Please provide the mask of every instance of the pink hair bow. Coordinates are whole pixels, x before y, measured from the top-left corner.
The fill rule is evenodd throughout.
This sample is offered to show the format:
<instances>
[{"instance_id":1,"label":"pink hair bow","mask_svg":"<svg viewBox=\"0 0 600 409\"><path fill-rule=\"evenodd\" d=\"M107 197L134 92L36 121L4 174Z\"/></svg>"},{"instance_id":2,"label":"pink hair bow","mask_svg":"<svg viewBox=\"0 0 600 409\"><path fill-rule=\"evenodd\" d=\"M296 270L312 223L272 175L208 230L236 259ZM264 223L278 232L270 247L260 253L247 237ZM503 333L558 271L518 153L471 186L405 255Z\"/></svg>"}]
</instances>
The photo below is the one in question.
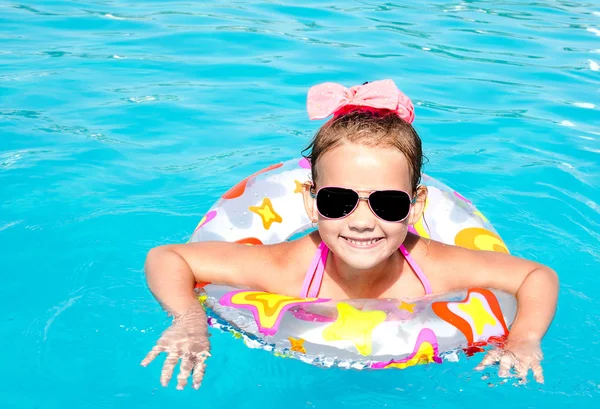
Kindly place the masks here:
<instances>
[{"instance_id":1,"label":"pink hair bow","mask_svg":"<svg viewBox=\"0 0 600 409\"><path fill-rule=\"evenodd\" d=\"M336 115L341 112L345 112L350 107L362 107L376 109L386 109L394 112L401 118L411 124L414 119L414 107L410 99L400 91L392 80L387 79L367 83L361 86L354 86L349 89L337 83L327 82L311 87L308 92L307 108L310 119L323 119L331 115Z\"/></svg>"}]
</instances>

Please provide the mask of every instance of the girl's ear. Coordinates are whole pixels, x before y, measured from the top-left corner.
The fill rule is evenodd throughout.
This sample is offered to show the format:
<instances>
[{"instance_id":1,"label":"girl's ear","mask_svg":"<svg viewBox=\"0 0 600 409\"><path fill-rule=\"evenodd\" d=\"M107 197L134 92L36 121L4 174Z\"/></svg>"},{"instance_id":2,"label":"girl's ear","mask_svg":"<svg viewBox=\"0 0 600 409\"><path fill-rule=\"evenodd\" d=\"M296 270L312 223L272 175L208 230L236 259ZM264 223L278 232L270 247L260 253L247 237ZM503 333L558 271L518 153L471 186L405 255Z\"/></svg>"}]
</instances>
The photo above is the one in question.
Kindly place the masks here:
<instances>
[{"instance_id":1,"label":"girl's ear","mask_svg":"<svg viewBox=\"0 0 600 409\"><path fill-rule=\"evenodd\" d=\"M303 192L304 205L306 213L309 219L315 224L318 220L318 212L316 206L316 198L312 196L316 194L314 186L312 182L307 182L302 185L303 189L302 194Z\"/></svg>"},{"instance_id":2,"label":"girl's ear","mask_svg":"<svg viewBox=\"0 0 600 409\"><path fill-rule=\"evenodd\" d=\"M428 193L428 190L426 186L421 185L417 188L416 197L416 202L412 205L408 219L408 224L413 225L419 221L422 216L425 209L426 202Z\"/></svg>"}]
</instances>

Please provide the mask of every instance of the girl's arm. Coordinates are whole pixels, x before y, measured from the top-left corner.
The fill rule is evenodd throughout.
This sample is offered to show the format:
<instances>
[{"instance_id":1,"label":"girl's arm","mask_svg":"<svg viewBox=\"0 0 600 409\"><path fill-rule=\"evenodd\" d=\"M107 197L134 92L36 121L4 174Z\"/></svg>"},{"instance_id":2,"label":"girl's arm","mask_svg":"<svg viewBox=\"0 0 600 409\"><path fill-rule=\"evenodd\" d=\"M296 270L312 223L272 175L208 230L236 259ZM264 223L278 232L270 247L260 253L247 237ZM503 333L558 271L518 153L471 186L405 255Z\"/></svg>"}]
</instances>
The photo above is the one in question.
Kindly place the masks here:
<instances>
[{"instance_id":1,"label":"girl's arm","mask_svg":"<svg viewBox=\"0 0 600 409\"><path fill-rule=\"evenodd\" d=\"M145 266L146 278L150 290L165 309L174 316L181 314L198 304L194 291L195 282L200 282L221 284L267 291L271 277L284 270L284 253L291 243L262 246L250 246L241 244L224 242L199 242L174 245L167 245L154 248L148 253Z\"/></svg>"},{"instance_id":2,"label":"girl's arm","mask_svg":"<svg viewBox=\"0 0 600 409\"><path fill-rule=\"evenodd\" d=\"M180 370L177 380L177 388L182 390L193 372L193 388L199 388L204 374L205 361L210 354L210 348L206 314L196 298L194 288L197 281L268 290L273 277L284 269L284 255L294 243L286 243L270 246L248 246L240 244L221 242L203 242L187 244L162 246L152 249L147 256L145 268L147 281L150 289L159 302L174 318L172 325L165 331L141 364L145 367L161 353L167 354L161 374L161 383L164 387L169 383L176 365L181 358ZM278 274L278 281L287 284L285 275Z\"/></svg>"},{"instance_id":3,"label":"girl's arm","mask_svg":"<svg viewBox=\"0 0 600 409\"><path fill-rule=\"evenodd\" d=\"M518 308L518 312L515 320L512 326L510 336L511 339L533 340L540 340L544 337L554 317L557 303L559 284L557 274L549 268L544 266L539 266L529 271L520 285L516 293Z\"/></svg>"},{"instance_id":4,"label":"girl's arm","mask_svg":"<svg viewBox=\"0 0 600 409\"><path fill-rule=\"evenodd\" d=\"M510 354L494 351L487 355L478 369L500 360L500 376L507 376L512 366L522 375L526 376L528 369L532 369L537 380L543 381L542 371L540 363L542 357L540 343L547 331L555 315L558 295L559 283L557 274L547 266L528 260L497 252L471 250L439 243L432 243L430 254L432 258L443 262L435 264L443 266L443 270L435 275L440 277L438 291L450 291L474 287L488 287L506 291L516 296L518 309L505 348Z\"/></svg>"},{"instance_id":5,"label":"girl's arm","mask_svg":"<svg viewBox=\"0 0 600 409\"><path fill-rule=\"evenodd\" d=\"M518 307L517 315L511 329L510 337L514 339L533 340L541 340L545 334L554 317L558 295L558 276L553 270L539 263L498 252L469 250L459 247L441 245L439 249L440 256L443 257L446 273L441 274L444 278L444 286L450 291L474 287L488 287L506 291L516 296Z\"/></svg>"}]
</instances>

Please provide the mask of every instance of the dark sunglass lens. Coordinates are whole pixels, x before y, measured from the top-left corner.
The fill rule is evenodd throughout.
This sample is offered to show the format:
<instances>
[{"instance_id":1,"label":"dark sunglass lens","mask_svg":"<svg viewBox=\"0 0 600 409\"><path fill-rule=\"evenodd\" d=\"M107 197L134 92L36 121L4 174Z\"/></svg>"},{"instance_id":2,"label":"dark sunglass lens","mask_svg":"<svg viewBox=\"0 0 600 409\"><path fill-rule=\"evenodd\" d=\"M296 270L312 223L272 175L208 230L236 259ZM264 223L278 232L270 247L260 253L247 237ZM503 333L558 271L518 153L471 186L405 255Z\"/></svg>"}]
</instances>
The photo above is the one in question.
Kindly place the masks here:
<instances>
[{"instance_id":1,"label":"dark sunglass lens","mask_svg":"<svg viewBox=\"0 0 600 409\"><path fill-rule=\"evenodd\" d=\"M319 211L324 217L333 219L347 216L355 207L358 200L358 196L356 192L348 189L331 187L327 187L318 191L316 204Z\"/></svg>"},{"instance_id":2,"label":"dark sunglass lens","mask_svg":"<svg viewBox=\"0 0 600 409\"><path fill-rule=\"evenodd\" d=\"M411 201L410 197L407 193L400 191L389 190L387 191L379 191L375 192L370 195L370 204L373 211L378 217L384 220L392 222L397 222L406 218L409 214Z\"/></svg>"}]
</instances>

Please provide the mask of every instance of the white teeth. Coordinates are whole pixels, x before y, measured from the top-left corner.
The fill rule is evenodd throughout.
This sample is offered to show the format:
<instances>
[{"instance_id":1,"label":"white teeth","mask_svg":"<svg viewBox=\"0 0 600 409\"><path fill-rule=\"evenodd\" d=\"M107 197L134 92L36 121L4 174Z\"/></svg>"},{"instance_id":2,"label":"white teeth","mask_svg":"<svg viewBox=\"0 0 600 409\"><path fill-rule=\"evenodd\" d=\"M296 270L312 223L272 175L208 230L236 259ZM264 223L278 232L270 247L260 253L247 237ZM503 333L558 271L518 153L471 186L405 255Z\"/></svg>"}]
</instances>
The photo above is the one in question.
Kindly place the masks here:
<instances>
[{"instance_id":1,"label":"white teeth","mask_svg":"<svg viewBox=\"0 0 600 409\"><path fill-rule=\"evenodd\" d=\"M346 238L345 239L351 243L356 246L362 246L366 247L372 244L377 241L379 240L377 239L365 240L357 241L352 239Z\"/></svg>"}]
</instances>

